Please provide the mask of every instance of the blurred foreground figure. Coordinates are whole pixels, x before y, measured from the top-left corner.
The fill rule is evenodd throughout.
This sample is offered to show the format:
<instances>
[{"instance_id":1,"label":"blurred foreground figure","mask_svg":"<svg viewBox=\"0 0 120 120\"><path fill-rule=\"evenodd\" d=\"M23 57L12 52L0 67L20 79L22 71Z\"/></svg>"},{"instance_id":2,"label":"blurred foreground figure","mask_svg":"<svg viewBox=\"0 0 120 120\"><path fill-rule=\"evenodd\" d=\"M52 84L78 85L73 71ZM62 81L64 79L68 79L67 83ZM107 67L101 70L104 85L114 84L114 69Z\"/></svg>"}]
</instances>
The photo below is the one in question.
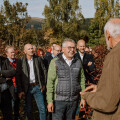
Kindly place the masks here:
<instances>
[{"instance_id":1,"label":"blurred foreground figure","mask_svg":"<svg viewBox=\"0 0 120 120\"><path fill-rule=\"evenodd\" d=\"M113 18L108 21L105 26L104 29L106 40L107 47L108 49L112 49L108 55L107 54L106 58L104 62L104 65L102 73L98 86L94 85L90 86L83 92L81 94L83 97L87 102L94 110L93 115L93 120L120 120L120 19L118 18Z\"/></svg>"}]
</instances>

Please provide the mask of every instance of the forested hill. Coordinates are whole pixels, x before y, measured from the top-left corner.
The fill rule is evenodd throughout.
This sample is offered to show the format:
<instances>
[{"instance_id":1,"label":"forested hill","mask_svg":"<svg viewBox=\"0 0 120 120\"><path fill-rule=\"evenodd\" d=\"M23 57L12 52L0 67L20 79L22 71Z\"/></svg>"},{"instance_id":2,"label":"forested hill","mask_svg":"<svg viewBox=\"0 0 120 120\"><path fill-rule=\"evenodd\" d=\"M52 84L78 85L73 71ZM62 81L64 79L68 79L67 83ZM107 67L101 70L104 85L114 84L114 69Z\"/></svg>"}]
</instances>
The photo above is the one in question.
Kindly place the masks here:
<instances>
[{"instance_id":1,"label":"forested hill","mask_svg":"<svg viewBox=\"0 0 120 120\"><path fill-rule=\"evenodd\" d=\"M31 19L27 25L26 28L29 29L35 28L36 29L42 29L42 24L44 24L44 19L42 18L35 17L31 17Z\"/></svg>"},{"instance_id":2,"label":"forested hill","mask_svg":"<svg viewBox=\"0 0 120 120\"><path fill-rule=\"evenodd\" d=\"M36 29L42 29L42 24L44 24L44 19L42 18L35 17L31 17L31 19L27 25L26 28L29 29L35 28ZM87 18L86 20L85 18L85 23L81 25L81 29L84 30L88 31L88 27L90 26L90 22L91 18Z\"/></svg>"}]
</instances>

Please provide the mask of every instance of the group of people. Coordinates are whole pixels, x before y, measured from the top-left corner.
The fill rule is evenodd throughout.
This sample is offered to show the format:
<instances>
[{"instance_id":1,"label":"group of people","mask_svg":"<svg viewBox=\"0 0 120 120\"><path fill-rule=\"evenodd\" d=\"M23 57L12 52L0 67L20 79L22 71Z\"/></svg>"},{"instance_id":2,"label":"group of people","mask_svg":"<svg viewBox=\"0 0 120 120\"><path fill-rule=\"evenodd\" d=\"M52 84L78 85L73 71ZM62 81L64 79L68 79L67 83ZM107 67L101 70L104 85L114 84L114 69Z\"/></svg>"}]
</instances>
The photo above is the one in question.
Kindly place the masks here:
<instances>
[{"instance_id":1,"label":"group of people","mask_svg":"<svg viewBox=\"0 0 120 120\"><path fill-rule=\"evenodd\" d=\"M74 40L67 38L63 41L62 46L55 44L52 45L52 51L45 54L44 58L36 55L36 50L34 45L30 44L26 44L24 47L24 56L16 60L15 53L15 48L12 46L7 46L5 49L7 58L1 56L0 73L1 73L0 86L1 91L0 98L0 102L1 108L3 115L4 120L20 120L19 107L19 103L22 98L25 102L25 107L24 105L25 114L29 120L35 119L32 113L33 103L33 98L34 98L38 108L40 120L44 120L48 119L50 120L62 119L66 117L66 120L70 120L70 119L74 118L75 112L77 110L78 102L80 98L79 92L85 90L85 83L87 79L89 71L93 71L95 68L93 56L85 52L85 48L86 44L84 40L78 40L77 47L78 51L76 54L76 45ZM85 101L81 100L83 105L85 105ZM48 106L46 106L46 102L45 97L47 100ZM48 113L52 111L53 114ZM65 107L62 110L61 107ZM89 79L91 83L91 81L93 80ZM56 109L57 105L59 107ZM46 110L48 107L48 112ZM11 114L14 112L14 115Z\"/></svg>"},{"instance_id":2,"label":"group of people","mask_svg":"<svg viewBox=\"0 0 120 120\"><path fill-rule=\"evenodd\" d=\"M24 49L24 56L18 59L15 58L15 50L13 46L7 46L5 49L7 58L1 56L0 59L0 106L3 116L3 120L20 120L19 109L19 104L21 99L23 99L25 103L24 109L28 120L34 120L33 111L33 99L34 97L39 112L39 116L40 120L47 120L45 119L54 120L70 120L75 119L77 120L76 116L79 115L79 107L84 108L87 102L94 110L92 120L120 120L120 87L119 83L120 77L119 73L120 69L120 51L119 53L120 45L120 18L115 18L108 21L105 26L105 32L106 42L109 49L113 48L107 56L105 60L102 75L99 82L98 86L94 85L94 81L90 73L96 69L93 55L85 51L86 45L85 40L78 40L77 45L73 39L67 38L62 42L62 46L55 44L52 45L52 51L46 53L44 57L40 57L36 54L35 50L36 50L35 46L31 44L25 44ZM92 83L92 85L86 88L86 83ZM47 100L47 105L45 104ZM14 116L12 114L14 111Z\"/></svg>"},{"instance_id":3,"label":"group of people","mask_svg":"<svg viewBox=\"0 0 120 120\"><path fill-rule=\"evenodd\" d=\"M85 99L84 101L81 97L80 99L80 91L84 91L85 89L85 83L87 82L88 72L95 70L95 66L93 56L90 54L85 53L85 47L86 45L84 40L79 40L77 44L77 48L78 52L76 52L76 45L74 40L67 38L63 41L62 46L62 52L57 55L56 57L51 60L48 71L47 80L47 96L48 108L48 112L52 112L52 120L70 120L74 119L76 114L80 114L78 113L77 112L78 105L79 103L81 107L84 107L85 105ZM80 103L78 102L81 101Z\"/></svg>"}]
</instances>

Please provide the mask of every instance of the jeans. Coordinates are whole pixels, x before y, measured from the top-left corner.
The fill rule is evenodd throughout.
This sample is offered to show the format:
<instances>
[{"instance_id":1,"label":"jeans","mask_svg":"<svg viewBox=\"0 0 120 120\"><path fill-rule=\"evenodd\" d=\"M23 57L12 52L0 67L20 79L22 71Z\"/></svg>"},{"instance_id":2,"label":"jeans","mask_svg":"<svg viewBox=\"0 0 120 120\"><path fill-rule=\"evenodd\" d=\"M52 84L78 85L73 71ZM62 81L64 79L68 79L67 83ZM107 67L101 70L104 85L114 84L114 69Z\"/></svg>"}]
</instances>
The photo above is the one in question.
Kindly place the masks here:
<instances>
[{"instance_id":1,"label":"jeans","mask_svg":"<svg viewBox=\"0 0 120 120\"><path fill-rule=\"evenodd\" d=\"M55 101L54 106L54 112L52 114L52 120L65 120L63 119L68 120L72 120L72 118L75 114L76 109L77 105L77 101Z\"/></svg>"},{"instance_id":2,"label":"jeans","mask_svg":"<svg viewBox=\"0 0 120 120\"><path fill-rule=\"evenodd\" d=\"M35 85L37 86L30 86L28 90L28 92L25 99L25 105L26 105L25 109L27 114L28 120L33 120L32 107L32 98L33 96L35 100L39 111L40 120L46 120L46 111L44 101L43 94L40 89L40 85Z\"/></svg>"}]
</instances>

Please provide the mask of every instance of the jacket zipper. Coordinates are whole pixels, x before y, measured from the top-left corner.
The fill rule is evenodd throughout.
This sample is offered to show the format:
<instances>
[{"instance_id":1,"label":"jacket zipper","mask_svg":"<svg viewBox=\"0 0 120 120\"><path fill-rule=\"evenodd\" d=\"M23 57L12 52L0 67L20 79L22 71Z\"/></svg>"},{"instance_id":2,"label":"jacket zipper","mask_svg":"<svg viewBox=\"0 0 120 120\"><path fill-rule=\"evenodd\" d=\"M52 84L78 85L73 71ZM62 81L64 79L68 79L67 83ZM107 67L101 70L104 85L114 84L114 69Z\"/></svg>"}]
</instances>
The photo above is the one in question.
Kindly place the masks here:
<instances>
[{"instance_id":1,"label":"jacket zipper","mask_svg":"<svg viewBox=\"0 0 120 120\"><path fill-rule=\"evenodd\" d=\"M72 79L71 70L71 66L70 69L70 80L71 84L70 82L71 86L71 94L70 101L72 101Z\"/></svg>"}]
</instances>

